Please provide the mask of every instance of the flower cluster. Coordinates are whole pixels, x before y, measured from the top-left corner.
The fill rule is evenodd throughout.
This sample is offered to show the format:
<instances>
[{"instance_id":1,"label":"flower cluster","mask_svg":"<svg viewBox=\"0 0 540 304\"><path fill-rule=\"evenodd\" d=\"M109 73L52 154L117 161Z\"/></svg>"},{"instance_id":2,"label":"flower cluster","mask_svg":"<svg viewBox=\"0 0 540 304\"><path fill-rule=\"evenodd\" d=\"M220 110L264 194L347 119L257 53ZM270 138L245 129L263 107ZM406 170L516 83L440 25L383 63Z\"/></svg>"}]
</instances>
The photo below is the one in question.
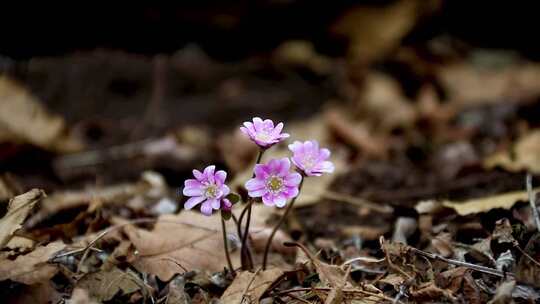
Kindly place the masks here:
<instances>
[{"instance_id":1,"label":"flower cluster","mask_svg":"<svg viewBox=\"0 0 540 304\"><path fill-rule=\"evenodd\" d=\"M313 140L303 142L295 141L287 147L293 152L291 158L271 159L265 163L257 163L254 168L253 177L244 184L250 198L261 198L264 204L281 208L286 206L288 200L293 199L299 195L299 187L302 181L303 177L320 176L324 173L332 173L335 165L329 160L331 152L325 148L320 148L318 142ZM220 210L230 211L232 205L231 201L227 198L230 193L229 187L225 183L227 173L222 170L215 172L215 166L209 166L202 172L193 169L194 179L189 179L185 181L183 192L184 196L191 197L185 202L184 209L191 209L200 204L200 211L206 215L211 215L214 210ZM240 130L251 139L254 143L260 147L262 153L267 149L289 137L289 134L282 132L284 124L280 122L276 126L272 120L255 117L252 121L244 122ZM291 170L291 161L295 167L297 172Z\"/></svg>"}]
</instances>

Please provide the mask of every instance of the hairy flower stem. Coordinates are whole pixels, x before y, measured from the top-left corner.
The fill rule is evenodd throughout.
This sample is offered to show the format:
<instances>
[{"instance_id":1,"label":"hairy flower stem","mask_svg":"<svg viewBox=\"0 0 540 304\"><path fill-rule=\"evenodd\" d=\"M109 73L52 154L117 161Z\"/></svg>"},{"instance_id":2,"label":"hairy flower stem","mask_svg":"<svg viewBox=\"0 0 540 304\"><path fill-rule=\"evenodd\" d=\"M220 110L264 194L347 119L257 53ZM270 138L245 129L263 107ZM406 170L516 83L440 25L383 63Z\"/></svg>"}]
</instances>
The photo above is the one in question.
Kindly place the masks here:
<instances>
[{"instance_id":1,"label":"hairy flower stem","mask_svg":"<svg viewBox=\"0 0 540 304\"><path fill-rule=\"evenodd\" d=\"M228 265L229 268L232 275L235 276L236 274L233 266L228 248L228 242L226 230L226 225L225 221L223 217L221 217L222 228L222 232L224 245L224 249Z\"/></svg>"},{"instance_id":2,"label":"hairy flower stem","mask_svg":"<svg viewBox=\"0 0 540 304\"><path fill-rule=\"evenodd\" d=\"M266 270L267 263L269 251L272 243L273 238L277 231L280 227L285 221L288 215L293 208L293 206L296 200L300 194L304 180L304 176L302 174L302 178L301 180L298 188L299 192L297 196L291 200L285 211L285 212L276 225L273 229L267 241L266 246L264 252L262 270Z\"/></svg>"},{"instance_id":3,"label":"hairy flower stem","mask_svg":"<svg viewBox=\"0 0 540 304\"><path fill-rule=\"evenodd\" d=\"M244 213L245 213L247 209L247 215L245 227L242 237L241 255L242 259L242 267L244 270L253 269L253 262L252 257L247 247L247 241L249 232L249 228L251 219L251 213L252 209L253 199L249 199L248 203L240 216L239 221L241 225ZM259 164L266 149L260 149L259 153L255 164ZM254 177L255 173L251 176Z\"/></svg>"}]
</instances>

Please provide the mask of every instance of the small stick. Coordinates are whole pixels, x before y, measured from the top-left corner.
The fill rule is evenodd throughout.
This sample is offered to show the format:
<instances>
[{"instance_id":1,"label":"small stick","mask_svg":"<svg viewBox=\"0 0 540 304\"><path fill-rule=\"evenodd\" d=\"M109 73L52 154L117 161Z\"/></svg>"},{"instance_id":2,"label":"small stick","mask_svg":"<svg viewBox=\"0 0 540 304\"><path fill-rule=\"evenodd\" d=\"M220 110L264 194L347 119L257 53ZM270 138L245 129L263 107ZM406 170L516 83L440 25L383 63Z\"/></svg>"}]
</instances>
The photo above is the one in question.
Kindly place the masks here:
<instances>
[{"instance_id":1,"label":"small stick","mask_svg":"<svg viewBox=\"0 0 540 304\"><path fill-rule=\"evenodd\" d=\"M329 292L333 289L329 287L303 287L301 288L295 288L281 291L272 293L271 295L288 295L289 293L307 291L325 291ZM343 291L344 293L355 294L362 294L370 296L372 296L391 302L394 300L384 295L383 295L367 291L360 289L344 289Z\"/></svg>"},{"instance_id":2,"label":"small stick","mask_svg":"<svg viewBox=\"0 0 540 304\"><path fill-rule=\"evenodd\" d=\"M348 203L356 206L363 207L367 208L374 211L385 214L390 214L394 212L394 208L389 205L382 205L360 198L349 195L331 191L327 191L323 193L322 197L329 200Z\"/></svg>"},{"instance_id":3,"label":"small stick","mask_svg":"<svg viewBox=\"0 0 540 304\"><path fill-rule=\"evenodd\" d=\"M409 247L409 250L420 255L430 259L439 260L453 265L465 267L476 271L501 277L506 277L507 275L515 277L514 273L509 272L505 272L492 268L474 264L460 261L446 258L437 254L427 252L417 249L413 247Z\"/></svg>"},{"instance_id":4,"label":"small stick","mask_svg":"<svg viewBox=\"0 0 540 304\"><path fill-rule=\"evenodd\" d=\"M532 177L531 173L527 173L526 178L526 185L529 201L530 207L531 207L535 223L537 229L540 233L540 217L536 204L536 194L533 190L532 185Z\"/></svg>"}]
</instances>

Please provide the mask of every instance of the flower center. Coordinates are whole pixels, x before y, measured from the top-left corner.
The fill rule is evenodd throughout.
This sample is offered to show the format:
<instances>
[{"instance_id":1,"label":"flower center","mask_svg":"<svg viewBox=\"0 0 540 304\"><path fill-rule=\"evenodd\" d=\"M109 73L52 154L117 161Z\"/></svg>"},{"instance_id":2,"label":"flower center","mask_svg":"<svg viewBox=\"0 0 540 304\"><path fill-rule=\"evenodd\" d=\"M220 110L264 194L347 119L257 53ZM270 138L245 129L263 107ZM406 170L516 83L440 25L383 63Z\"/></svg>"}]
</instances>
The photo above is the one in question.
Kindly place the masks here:
<instances>
[{"instance_id":1,"label":"flower center","mask_svg":"<svg viewBox=\"0 0 540 304\"><path fill-rule=\"evenodd\" d=\"M260 132L258 132L255 137L257 140L265 142L270 140L271 138L270 134L266 132L262 131Z\"/></svg>"},{"instance_id":2,"label":"flower center","mask_svg":"<svg viewBox=\"0 0 540 304\"><path fill-rule=\"evenodd\" d=\"M314 155L306 155L304 159L303 160L302 164L303 164L305 169L311 169L315 166L316 162Z\"/></svg>"},{"instance_id":3,"label":"flower center","mask_svg":"<svg viewBox=\"0 0 540 304\"><path fill-rule=\"evenodd\" d=\"M272 176L267 179L267 186L270 191L275 193L280 191L283 185L283 179L279 177L275 176Z\"/></svg>"},{"instance_id":4,"label":"flower center","mask_svg":"<svg viewBox=\"0 0 540 304\"><path fill-rule=\"evenodd\" d=\"M205 190L205 197L210 198L216 198L218 194L218 189L216 185L215 184L211 184L207 186Z\"/></svg>"}]
</instances>

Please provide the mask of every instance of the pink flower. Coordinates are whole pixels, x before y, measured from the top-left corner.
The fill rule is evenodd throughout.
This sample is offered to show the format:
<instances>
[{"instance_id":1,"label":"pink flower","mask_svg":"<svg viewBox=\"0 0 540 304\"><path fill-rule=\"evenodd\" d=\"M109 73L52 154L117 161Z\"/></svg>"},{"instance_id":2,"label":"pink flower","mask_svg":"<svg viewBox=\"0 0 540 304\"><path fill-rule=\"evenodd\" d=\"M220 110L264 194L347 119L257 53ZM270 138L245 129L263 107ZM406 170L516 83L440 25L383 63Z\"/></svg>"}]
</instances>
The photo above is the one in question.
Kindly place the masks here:
<instances>
[{"instance_id":1,"label":"pink flower","mask_svg":"<svg viewBox=\"0 0 540 304\"><path fill-rule=\"evenodd\" d=\"M313 140L302 142L296 141L288 146L293 153L293 155L291 159L295 166L307 176L320 176L324 173L332 173L334 170L334 166L332 162L328 161L331 153L328 149L324 148L320 149L317 141Z\"/></svg>"},{"instance_id":2,"label":"pink flower","mask_svg":"<svg viewBox=\"0 0 540 304\"><path fill-rule=\"evenodd\" d=\"M206 215L211 215L213 210L217 210L221 208L228 211L232 206L231 202L225 198L230 192L230 190L228 186L224 184L227 174L226 172L222 170L215 172L215 166L212 165L205 168L203 173L197 170L193 170L194 179L187 179L184 184L183 194L190 197L184 205L184 209L191 209L201 203L201 212Z\"/></svg>"},{"instance_id":3,"label":"pink flower","mask_svg":"<svg viewBox=\"0 0 540 304\"><path fill-rule=\"evenodd\" d=\"M258 145L263 148L267 148L279 142L284 139L289 137L289 134L285 133L281 133L283 127L283 123L278 123L275 127L273 121L269 119L263 121L260 117L255 117L252 122L244 122L244 127L240 127L240 130L250 138L254 142Z\"/></svg>"},{"instance_id":4,"label":"pink flower","mask_svg":"<svg viewBox=\"0 0 540 304\"><path fill-rule=\"evenodd\" d=\"M295 172L290 172L290 162L288 158L284 158L280 159L273 159L265 164L257 164L254 169L255 177L246 182L245 186L250 197L262 197L263 204L270 206L284 207L286 205L286 201L297 196L299 192L298 187L302 179L301 175Z\"/></svg>"}]
</instances>

